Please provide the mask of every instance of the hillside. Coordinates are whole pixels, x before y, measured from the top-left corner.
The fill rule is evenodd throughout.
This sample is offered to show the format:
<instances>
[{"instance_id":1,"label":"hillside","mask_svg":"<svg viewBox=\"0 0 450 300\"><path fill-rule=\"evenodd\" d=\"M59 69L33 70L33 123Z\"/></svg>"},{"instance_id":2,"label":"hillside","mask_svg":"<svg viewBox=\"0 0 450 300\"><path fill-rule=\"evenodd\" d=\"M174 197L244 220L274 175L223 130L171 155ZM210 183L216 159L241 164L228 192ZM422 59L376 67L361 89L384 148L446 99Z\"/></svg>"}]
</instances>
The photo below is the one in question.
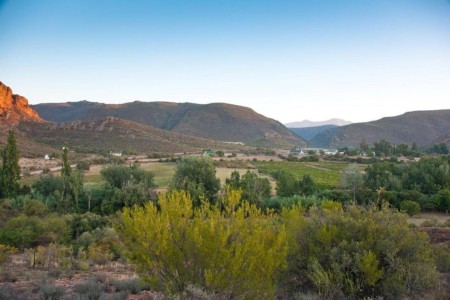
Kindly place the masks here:
<instances>
[{"instance_id":1,"label":"hillside","mask_svg":"<svg viewBox=\"0 0 450 300\"><path fill-rule=\"evenodd\" d=\"M94 121L75 121L60 123L21 123L18 128L22 132L33 138L41 143L54 147L60 147L67 141L72 149L79 152L100 153L105 153L111 151L126 151L142 154L147 154L157 152L167 153L186 152L198 152L205 148L222 149L236 148L238 146L189 136L181 134L167 131L115 117L108 117L103 119Z\"/></svg>"},{"instance_id":2,"label":"hillside","mask_svg":"<svg viewBox=\"0 0 450 300\"><path fill-rule=\"evenodd\" d=\"M23 132L16 127L7 126L0 124L0 149L6 144L9 128L14 130L17 146L19 150L20 155L26 157L44 157L44 155L55 151L55 149L50 146L40 143L36 141L29 137L27 133ZM61 149L59 145L57 149Z\"/></svg>"},{"instance_id":3,"label":"hillside","mask_svg":"<svg viewBox=\"0 0 450 300\"><path fill-rule=\"evenodd\" d=\"M337 125L333 125L329 124L329 125L316 126L312 127L296 128L287 128L291 131L297 135L308 141L312 140L314 137L320 133L329 129L337 127Z\"/></svg>"},{"instance_id":4,"label":"hillside","mask_svg":"<svg viewBox=\"0 0 450 300\"><path fill-rule=\"evenodd\" d=\"M402 143L410 145L414 142L420 147L425 147L431 144L438 138L450 133L450 110L435 110L433 111L421 111L409 112L399 116L383 118L379 120L370 122L352 124L327 130L319 134L310 141L312 146L319 147L339 147L350 146L357 147L364 138L367 143L371 144L376 141L383 139L393 144L400 144Z\"/></svg>"},{"instance_id":5,"label":"hillside","mask_svg":"<svg viewBox=\"0 0 450 300\"><path fill-rule=\"evenodd\" d=\"M288 147L298 145L305 145L306 141L292 133L280 123L261 115L246 107L221 103L214 103L205 105L188 103L154 102L134 102L114 105L83 101L79 102L40 104L33 106L44 119L55 122L62 122L80 120L98 120L109 116L113 116L170 131L207 139L231 142L242 142L249 145L269 147L278 146Z\"/></svg>"}]
</instances>

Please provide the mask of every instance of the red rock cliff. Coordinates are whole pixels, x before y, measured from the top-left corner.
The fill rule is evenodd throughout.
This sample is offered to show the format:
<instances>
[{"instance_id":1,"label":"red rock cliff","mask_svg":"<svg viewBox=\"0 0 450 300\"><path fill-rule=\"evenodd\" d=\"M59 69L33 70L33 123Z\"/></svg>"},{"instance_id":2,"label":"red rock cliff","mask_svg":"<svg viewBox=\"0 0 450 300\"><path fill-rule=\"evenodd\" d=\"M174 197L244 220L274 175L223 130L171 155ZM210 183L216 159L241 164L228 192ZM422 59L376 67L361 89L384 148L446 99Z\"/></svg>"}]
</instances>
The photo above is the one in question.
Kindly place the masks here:
<instances>
[{"instance_id":1,"label":"red rock cliff","mask_svg":"<svg viewBox=\"0 0 450 300\"><path fill-rule=\"evenodd\" d=\"M26 98L19 95L13 94L11 89L7 86L0 82L0 123L5 124L12 125L16 124L20 121L45 122L34 109L28 105L28 101Z\"/></svg>"}]
</instances>

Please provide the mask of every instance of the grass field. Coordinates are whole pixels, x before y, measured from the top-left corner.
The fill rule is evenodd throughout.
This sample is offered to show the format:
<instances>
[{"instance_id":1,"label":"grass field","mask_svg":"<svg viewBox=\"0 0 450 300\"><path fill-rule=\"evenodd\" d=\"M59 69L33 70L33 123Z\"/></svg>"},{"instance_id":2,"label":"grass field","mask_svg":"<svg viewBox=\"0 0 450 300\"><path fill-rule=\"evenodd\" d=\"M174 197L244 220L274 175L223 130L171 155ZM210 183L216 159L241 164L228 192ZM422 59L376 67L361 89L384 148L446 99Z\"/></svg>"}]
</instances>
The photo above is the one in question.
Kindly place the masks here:
<instances>
[{"instance_id":1,"label":"grass field","mask_svg":"<svg viewBox=\"0 0 450 300\"><path fill-rule=\"evenodd\" d=\"M303 175L308 174L312 176L318 186L322 188L333 188L337 186L341 177L341 172L345 170L349 165L348 163L323 161L315 162L296 162L278 161L258 162L260 161L252 163L263 173L270 174L276 171L285 171L293 175L297 178L301 178Z\"/></svg>"},{"instance_id":2,"label":"grass field","mask_svg":"<svg viewBox=\"0 0 450 300\"><path fill-rule=\"evenodd\" d=\"M155 174L155 182L158 187L163 189L168 187L171 180L175 172L176 167L176 163L164 162L149 162L147 163L142 163L141 167ZM104 182L100 175L100 171L103 166L97 165L92 167L85 175L85 181L84 186L87 188L98 186ZM234 170L237 170L242 176L248 170L246 169L220 168L216 168L216 175L220 180L222 185L225 183L225 179L229 177Z\"/></svg>"},{"instance_id":3,"label":"grass field","mask_svg":"<svg viewBox=\"0 0 450 300\"><path fill-rule=\"evenodd\" d=\"M417 215L408 218L408 222L417 226L421 226L425 221L429 221L436 222L436 224L442 224L446 222L446 221L450 219L450 214L440 213L435 212L433 213L421 213Z\"/></svg>"}]
</instances>

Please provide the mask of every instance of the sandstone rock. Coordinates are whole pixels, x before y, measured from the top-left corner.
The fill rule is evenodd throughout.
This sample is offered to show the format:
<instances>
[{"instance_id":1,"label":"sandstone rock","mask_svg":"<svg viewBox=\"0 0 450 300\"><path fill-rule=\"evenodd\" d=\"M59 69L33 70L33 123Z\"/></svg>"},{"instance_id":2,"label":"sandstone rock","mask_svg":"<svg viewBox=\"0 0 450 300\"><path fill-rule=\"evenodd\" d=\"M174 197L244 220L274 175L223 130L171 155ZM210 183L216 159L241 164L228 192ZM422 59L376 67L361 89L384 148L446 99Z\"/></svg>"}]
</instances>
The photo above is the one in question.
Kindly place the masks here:
<instances>
[{"instance_id":1,"label":"sandstone rock","mask_svg":"<svg viewBox=\"0 0 450 300\"><path fill-rule=\"evenodd\" d=\"M44 122L44 121L34 109L30 107L26 98L19 95L13 94L11 89L7 86L0 82L0 123L7 125L15 125L21 121Z\"/></svg>"}]
</instances>

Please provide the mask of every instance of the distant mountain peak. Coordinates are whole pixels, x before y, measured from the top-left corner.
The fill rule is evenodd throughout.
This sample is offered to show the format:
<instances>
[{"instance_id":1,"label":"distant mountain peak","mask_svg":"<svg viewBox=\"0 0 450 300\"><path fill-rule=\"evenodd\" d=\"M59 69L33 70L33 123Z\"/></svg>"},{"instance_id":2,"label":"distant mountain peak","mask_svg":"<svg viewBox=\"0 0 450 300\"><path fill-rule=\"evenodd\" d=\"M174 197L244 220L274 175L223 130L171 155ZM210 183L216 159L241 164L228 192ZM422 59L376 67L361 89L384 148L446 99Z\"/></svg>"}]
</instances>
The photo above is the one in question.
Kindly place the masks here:
<instances>
[{"instance_id":1,"label":"distant mountain peak","mask_svg":"<svg viewBox=\"0 0 450 300\"><path fill-rule=\"evenodd\" d=\"M333 118L328 120L322 121L311 121L306 119L302 121L294 122L292 122L285 124L286 127L291 128L301 128L314 127L328 125L344 126L345 125L352 124L352 122L336 118Z\"/></svg>"},{"instance_id":2,"label":"distant mountain peak","mask_svg":"<svg viewBox=\"0 0 450 300\"><path fill-rule=\"evenodd\" d=\"M44 122L37 112L28 104L28 100L26 98L16 94L13 94L11 88L0 82L0 123L8 125L14 125L21 121Z\"/></svg>"}]
</instances>

